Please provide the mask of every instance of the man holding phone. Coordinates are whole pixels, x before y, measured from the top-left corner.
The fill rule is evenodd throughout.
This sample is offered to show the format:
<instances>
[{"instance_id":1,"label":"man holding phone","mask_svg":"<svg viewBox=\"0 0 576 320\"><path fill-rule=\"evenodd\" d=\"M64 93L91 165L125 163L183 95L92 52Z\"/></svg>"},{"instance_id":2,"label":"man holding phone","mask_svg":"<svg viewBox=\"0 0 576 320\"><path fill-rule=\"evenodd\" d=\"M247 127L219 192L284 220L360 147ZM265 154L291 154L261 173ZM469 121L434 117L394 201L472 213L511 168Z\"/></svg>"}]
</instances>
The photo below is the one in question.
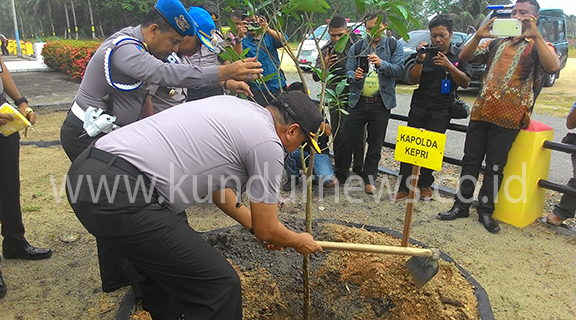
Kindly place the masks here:
<instances>
[{"instance_id":1,"label":"man holding phone","mask_svg":"<svg viewBox=\"0 0 576 320\"><path fill-rule=\"evenodd\" d=\"M402 77L404 71L403 44L383 35L387 26L387 19L381 12L370 17L365 24L366 30L371 30L379 24L378 31L367 40L358 41L350 48L346 66L346 73L350 80L349 113L344 122L342 128L343 139L338 147L342 155L342 161L336 161L336 176L340 183L345 183L349 175L352 151L354 144L362 134L365 126L367 125L367 140L368 146L363 169L360 174L363 180L366 193L371 194L376 192L374 185L377 174L378 163L381 157L382 142L384 139L390 115L390 110L396 106L395 79ZM362 63L360 57L364 57L370 64ZM360 63L364 64L361 68Z\"/></svg>"},{"instance_id":2,"label":"man holding phone","mask_svg":"<svg viewBox=\"0 0 576 320\"><path fill-rule=\"evenodd\" d=\"M328 33L330 37L330 41L321 50L321 55L318 55L316 62L315 67L321 70L328 70L331 74L335 76L327 85L328 89L335 90L337 85L344 79L346 79L346 66L348 54L351 47L357 39L354 33L350 33L346 19L340 16L335 16L330 21L328 25ZM348 111L348 106L345 102L341 108L330 106L330 124L334 138L333 145L334 158L336 163L342 163L341 154L339 147L343 135L341 130L343 122L347 115L343 111ZM353 144L353 153L354 157L353 172L362 172L364 157L364 145L365 135L363 134ZM335 50L336 43L346 34L350 34L344 50L340 53ZM347 85L342 92L342 101L349 92ZM321 81L320 77L315 71L312 74L314 81ZM324 78L329 75L326 71Z\"/></svg>"},{"instance_id":3,"label":"man holding phone","mask_svg":"<svg viewBox=\"0 0 576 320\"><path fill-rule=\"evenodd\" d=\"M509 151L520 129L528 127L533 105L541 87L542 73L554 74L560 69L560 62L554 50L544 41L537 28L540 6L536 0L517 0L511 13L511 18L520 20L522 24L522 32L521 36L488 41L479 46L481 38L496 38L490 31L496 17L478 30L471 40L463 49L459 56L463 60L471 62L486 63L486 70L478 97L473 106L465 142L459 186L454 205L449 211L439 214L439 219L448 220L469 216L469 208L473 200L474 190L482 163L485 157L486 167L482 186L478 195L478 219L489 232L494 233L501 231L499 225L492 217L494 202L503 178L503 170L506 163Z\"/></svg>"}]
</instances>

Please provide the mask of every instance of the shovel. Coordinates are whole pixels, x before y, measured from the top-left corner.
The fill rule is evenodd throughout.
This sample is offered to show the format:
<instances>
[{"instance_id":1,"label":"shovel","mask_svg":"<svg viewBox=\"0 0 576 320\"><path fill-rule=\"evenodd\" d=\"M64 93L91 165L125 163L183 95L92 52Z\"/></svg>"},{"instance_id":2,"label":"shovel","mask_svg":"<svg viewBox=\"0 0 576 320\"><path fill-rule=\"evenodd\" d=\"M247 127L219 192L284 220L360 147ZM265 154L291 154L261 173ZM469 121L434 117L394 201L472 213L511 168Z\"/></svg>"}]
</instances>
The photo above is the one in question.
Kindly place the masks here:
<instances>
[{"instance_id":1,"label":"shovel","mask_svg":"<svg viewBox=\"0 0 576 320\"><path fill-rule=\"evenodd\" d=\"M413 256L407 261L406 265L417 287L420 288L423 286L436 275L439 269L438 259L440 258L440 250L433 248L426 249L422 248L402 247L379 245L360 244L336 242L316 241L324 249L352 251L356 251L387 254L406 255Z\"/></svg>"}]
</instances>

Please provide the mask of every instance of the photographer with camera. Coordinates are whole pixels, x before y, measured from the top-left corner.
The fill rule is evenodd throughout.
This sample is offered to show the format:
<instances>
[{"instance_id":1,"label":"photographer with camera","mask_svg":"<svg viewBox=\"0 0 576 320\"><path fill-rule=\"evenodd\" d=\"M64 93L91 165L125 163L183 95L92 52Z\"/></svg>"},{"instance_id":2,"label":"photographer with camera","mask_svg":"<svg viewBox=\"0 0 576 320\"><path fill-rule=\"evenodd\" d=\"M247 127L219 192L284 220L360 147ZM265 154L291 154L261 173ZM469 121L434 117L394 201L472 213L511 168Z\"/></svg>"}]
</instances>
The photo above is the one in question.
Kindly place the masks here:
<instances>
[{"instance_id":1,"label":"photographer with camera","mask_svg":"<svg viewBox=\"0 0 576 320\"><path fill-rule=\"evenodd\" d=\"M286 91L286 79L280 67L280 59L277 49L282 47L286 44L287 37L278 31L270 28L266 18L258 15L250 16L245 14L242 19L246 23L247 31L242 41L243 49L249 48L249 52L245 55L250 58L255 56L257 61L261 63L264 70L261 76L265 77L272 74L276 74L263 83L258 83L254 81L249 83L256 102L265 107L279 93L283 90Z\"/></svg>"},{"instance_id":2,"label":"photographer with camera","mask_svg":"<svg viewBox=\"0 0 576 320\"><path fill-rule=\"evenodd\" d=\"M451 40L453 36L453 19L447 14L440 14L433 18L428 25L430 36L431 45L427 46L427 42L421 43L418 48L418 56L414 65L409 73L410 84L419 83L419 87L414 90L410 106L407 126L417 128L422 128L444 134L451 119L451 106L456 96L456 91L459 87L468 88L472 74L471 66L466 61L461 61L458 56L461 50L452 45ZM395 196L395 202L407 198L410 186L412 165L407 163L401 163L399 175L399 189ZM434 181L433 170L426 168L421 168L418 184L420 191L420 198L424 200L430 200L434 194L431 188Z\"/></svg>"},{"instance_id":3,"label":"photographer with camera","mask_svg":"<svg viewBox=\"0 0 576 320\"><path fill-rule=\"evenodd\" d=\"M503 177L503 171L512 145L521 128L528 128L533 105L540 89L543 72L554 74L560 69L560 62L552 47L547 45L538 30L537 23L540 6L536 0L517 0L512 10L511 17L522 21L522 32L521 36L494 40L478 45L483 38L496 38L490 31L495 17L478 30L463 49L459 56L462 60L478 63L486 63L486 69L478 96L471 111L470 120L466 135L459 186L453 206L450 210L439 214L441 220L453 220L459 218L469 217L469 209L473 201L475 188L482 162L486 163L482 186L479 192L477 209L479 222L492 234L500 231L499 224L491 217L494 210L494 201L498 193Z\"/></svg>"}]
</instances>

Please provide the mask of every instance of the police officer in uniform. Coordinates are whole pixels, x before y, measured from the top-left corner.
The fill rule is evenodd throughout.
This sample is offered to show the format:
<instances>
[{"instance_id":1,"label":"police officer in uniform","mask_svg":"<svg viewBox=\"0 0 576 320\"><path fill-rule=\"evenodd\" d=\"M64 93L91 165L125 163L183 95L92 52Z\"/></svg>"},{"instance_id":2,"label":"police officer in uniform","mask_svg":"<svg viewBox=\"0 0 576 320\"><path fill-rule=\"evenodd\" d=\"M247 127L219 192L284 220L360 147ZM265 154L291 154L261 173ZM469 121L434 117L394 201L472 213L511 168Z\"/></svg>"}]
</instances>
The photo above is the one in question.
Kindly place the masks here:
<instances>
[{"instance_id":1,"label":"police officer in uniform","mask_svg":"<svg viewBox=\"0 0 576 320\"><path fill-rule=\"evenodd\" d=\"M312 139L323 120L317 106L305 93L289 92L279 96L265 108L247 100L220 95L179 105L115 131L101 138L81 154L73 163L68 174L72 185L67 190L68 199L78 218L89 232L132 264L146 282L143 286L142 306L156 319L213 319L242 320L242 301L240 281L236 272L226 259L200 237L177 213L199 202L205 202L206 196L224 212L249 230L271 250L291 246L303 255L323 250L308 233L297 233L286 228L278 219L277 206L285 152L293 151L306 140L318 149ZM90 190L101 183L111 190L118 190L109 201L103 191L97 199L92 199ZM250 209L242 205L237 196L245 189L250 202ZM133 198L126 197L125 192L131 193Z\"/></svg>"},{"instance_id":2,"label":"police officer in uniform","mask_svg":"<svg viewBox=\"0 0 576 320\"><path fill-rule=\"evenodd\" d=\"M216 55L210 36L216 27L210 13L204 9L199 7L190 7L188 12L196 24L197 34L193 37L187 36L180 45L178 52L173 53L165 59L165 63L186 64L203 67L207 66L191 60L189 56L194 55L201 51L207 50ZM153 113L157 113L170 107L185 102L191 94L204 94L205 90L197 90L178 87L168 87L152 85L149 94L151 97L153 109ZM214 90L219 90L222 95L224 88L214 86ZM226 86L230 86L227 81Z\"/></svg>"},{"instance_id":3,"label":"police officer in uniform","mask_svg":"<svg viewBox=\"0 0 576 320\"><path fill-rule=\"evenodd\" d=\"M2 245L4 258L9 259L19 259L34 260L50 258L53 250L37 248L29 244L24 236L25 230L22 219L22 213L20 203L19 151L20 134L16 132L8 136L0 135L0 210L1 232L3 239ZM20 92L1 58L0 59L0 105L6 102L6 95L13 99L20 112L33 124L36 119L35 112L29 107L27 99ZM12 115L0 113L0 126L4 125L13 120ZM6 294L6 287L0 270L0 298Z\"/></svg>"},{"instance_id":4,"label":"police officer in uniform","mask_svg":"<svg viewBox=\"0 0 576 320\"><path fill-rule=\"evenodd\" d=\"M162 61L178 48L185 36L195 36L197 26L182 4L177 0L160 0L149 12L141 25L122 29L104 41L89 62L82 82L70 111L61 127L61 142L66 153L72 161L94 141L112 130L136 121L142 117L148 91L148 84L157 84L165 86L181 86L198 89L203 86L215 86L235 83L247 90L249 86L241 81L251 81L261 72L260 63L250 60L240 61L226 66L203 68L181 64L169 64ZM98 249L103 291L108 292L113 291L129 283L125 274L123 262L108 249L99 245Z\"/></svg>"}]
</instances>

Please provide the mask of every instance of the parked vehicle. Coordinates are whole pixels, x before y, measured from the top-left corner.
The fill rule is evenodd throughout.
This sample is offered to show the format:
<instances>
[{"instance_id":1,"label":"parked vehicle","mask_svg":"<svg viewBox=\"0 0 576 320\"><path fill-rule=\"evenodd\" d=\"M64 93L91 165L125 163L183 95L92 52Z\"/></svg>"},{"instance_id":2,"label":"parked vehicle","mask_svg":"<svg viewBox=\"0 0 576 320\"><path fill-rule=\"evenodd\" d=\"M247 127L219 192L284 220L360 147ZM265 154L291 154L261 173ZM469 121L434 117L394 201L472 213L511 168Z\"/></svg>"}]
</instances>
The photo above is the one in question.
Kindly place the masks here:
<instances>
[{"instance_id":1,"label":"parked vehicle","mask_svg":"<svg viewBox=\"0 0 576 320\"><path fill-rule=\"evenodd\" d=\"M298 48L299 50L301 46L301 50L299 58L299 66L304 70L309 70L315 65L318 54L318 47L321 48L331 40L327 29L327 23L318 27L314 30L313 34L309 36L299 44ZM347 22L348 28L351 28L350 32L355 34L359 38L364 36L365 32L365 27L363 23L359 22ZM317 48L314 38L319 40Z\"/></svg>"},{"instance_id":2,"label":"parked vehicle","mask_svg":"<svg viewBox=\"0 0 576 320\"><path fill-rule=\"evenodd\" d=\"M561 70L554 74L545 74L543 86L548 87L553 86L556 80L560 76L560 72L565 67L568 56L568 46L565 14L562 9L541 9L538 24L539 31L543 37L545 41L551 43L554 47L561 63ZM512 5L507 5L503 6L489 6L488 8L493 10L484 20L481 25L486 24L492 17L496 16L500 18L504 18L509 17L512 9ZM472 87L480 87L486 67L485 64L472 63L473 74L470 85ZM480 44L490 39L481 39Z\"/></svg>"},{"instance_id":3,"label":"parked vehicle","mask_svg":"<svg viewBox=\"0 0 576 320\"><path fill-rule=\"evenodd\" d=\"M426 42L430 43L430 30L415 30L409 32L409 40L407 41L399 40L403 42L404 53L405 67L405 72L403 77L401 80L403 83L408 84L408 77L410 70L414 64L417 57L416 49L421 42ZM452 44L459 47L467 40L468 34L461 32L454 32L452 40Z\"/></svg>"}]
</instances>

